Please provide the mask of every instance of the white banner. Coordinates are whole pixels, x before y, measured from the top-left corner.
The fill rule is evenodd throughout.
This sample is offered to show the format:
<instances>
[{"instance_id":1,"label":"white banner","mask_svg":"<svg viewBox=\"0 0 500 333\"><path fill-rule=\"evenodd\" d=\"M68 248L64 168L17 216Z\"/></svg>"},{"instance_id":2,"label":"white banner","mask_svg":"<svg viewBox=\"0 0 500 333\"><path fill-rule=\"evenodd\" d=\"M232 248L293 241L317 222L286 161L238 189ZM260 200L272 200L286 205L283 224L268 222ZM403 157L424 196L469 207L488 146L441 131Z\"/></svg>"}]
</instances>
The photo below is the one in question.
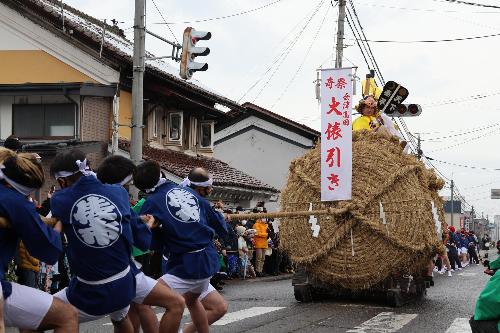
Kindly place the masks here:
<instances>
[{"instance_id":1,"label":"white banner","mask_svg":"<svg viewBox=\"0 0 500 333\"><path fill-rule=\"evenodd\" d=\"M352 195L352 118L351 114L352 104L352 68L334 69L322 70L321 80L321 125L322 129L321 142L321 201L350 200Z\"/></svg>"}]
</instances>

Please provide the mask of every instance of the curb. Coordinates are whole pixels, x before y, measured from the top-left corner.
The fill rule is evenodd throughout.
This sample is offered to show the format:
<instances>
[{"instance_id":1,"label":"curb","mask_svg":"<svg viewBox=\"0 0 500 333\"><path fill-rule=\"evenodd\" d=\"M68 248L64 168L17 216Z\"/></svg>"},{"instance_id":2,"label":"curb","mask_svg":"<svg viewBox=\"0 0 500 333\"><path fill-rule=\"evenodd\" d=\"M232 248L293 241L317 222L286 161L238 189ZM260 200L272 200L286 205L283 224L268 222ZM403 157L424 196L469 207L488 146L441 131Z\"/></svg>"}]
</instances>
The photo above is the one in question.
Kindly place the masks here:
<instances>
[{"instance_id":1,"label":"curb","mask_svg":"<svg viewBox=\"0 0 500 333\"><path fill-rule=\"evenodd\" d=\"M251 279L244 279L246 280L241 279L227 280L225 281L227 285L249 283L270 282L286 280L293 278L293 274L280 274L282 275L264 277Z\"/></svg>"}]
</instances>

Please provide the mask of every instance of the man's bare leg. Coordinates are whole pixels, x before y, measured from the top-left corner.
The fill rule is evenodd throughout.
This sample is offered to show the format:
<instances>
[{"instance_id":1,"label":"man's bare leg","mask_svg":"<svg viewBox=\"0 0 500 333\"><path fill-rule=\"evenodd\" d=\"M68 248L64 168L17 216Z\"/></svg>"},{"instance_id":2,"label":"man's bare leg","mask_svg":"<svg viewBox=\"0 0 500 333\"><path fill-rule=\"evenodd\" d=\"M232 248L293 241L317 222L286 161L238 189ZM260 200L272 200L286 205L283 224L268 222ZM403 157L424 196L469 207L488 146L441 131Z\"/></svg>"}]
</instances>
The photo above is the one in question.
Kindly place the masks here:
<instances>
[{"instance_id":1,"label":"man's bare leg","mask_svg":"<svg viewBox=\"0 0 500 333\"><path fill-rule=\"evenodd\" d=\"M3 315L3 297L4 296L0 295L0 333L5 333L5 329ZM1 289L0 292L1 294Z\"/></svg>"},{"instance_id":2,"label":"man's bare leg","mask_svg":"<svg viewBox=\"0 0 500 333\"><path fill-rule=\"evenodd\" d=\"M209 328L208 321L206 312L198 298L200 294L199 293L195 294L190 292L186 292L183 296L186 302L186 306L188 307L191 317L197 332L200 333L209 333Z\"/></svg>"},{"instance_id":3,"label":"man's bare leg","mask_svg":"<svg viewBox=\"0 0 500 333\"><path fill-rule=\"evenodd\" d=\"M148 305L160 306L166 309L165 313L163 315L159 325L160 332L165 333L177 333L179 328L180 322L181 321L185 305L183 297L178 294L166 285L166 284L161 278L144 300L143 304Z\"/></svg>"},{"instance_id":4,"label":"man's bare leg","mask_svg":"<svg viewBox=\"0 0 500 333\"><path fill-rule=\"evenodd\" d=\"M159 333L159 322L157 317L155 313L149 305L142 304L132 303L130 308L129 315L131 321L134 328L134 333L139 333L141 328L144 333Z\"/></svg>"},{"instance_id":5,"label":"man's bare leg","mask_svg":"<svg viewBox=\"0 0 500 333\"><path fill-rule=\"evenodd\" d=\"M125 318L119 321L113 321L112 319L112 323L114 328L114 333L134 333L134 328L128 316L128 314Z\"/></svg>"},{"instance_id":6,"label":"man's bare leg","mask_svg":"<svg viewBox=\"0 0 500 333\"><path fill-rule=\"evenodd\" d=\"M56 298L54 298L52 304L47 313L40 324L37 330L42 331L52 329L54 330L54 333L74 333L78 332L78 312L76 308L69 304L67 304Z\"/></svg>"},{"instance_id":7,"label":"man's bare leg","mask_svg":"<svg viewBox=\"0 0 500 333\"><path fill-rule=\"evenodd\" d=\"M214 290L215 291L210 292L206 297L201 300L202 305L206 311L209 326L224 316L227 312L228 308L228 304L221 294ZM196 332L196 328L193 323L187 323L183 329L183 333L192 333Z\"/></svg>"},{"instance_id":8,"label":"man's bare leg","mask_svg":"<svg viewBox=\"0 0 500 333\"><path fill-rule=\"evenodd\" d=\"M139 333L139 332L141 328L141 324L137 307L137 304L135 303L131 303L130 306L129 313L128 311L128 316L132 324L134 331L134 333Z\"/></svg>"}]
</instances>

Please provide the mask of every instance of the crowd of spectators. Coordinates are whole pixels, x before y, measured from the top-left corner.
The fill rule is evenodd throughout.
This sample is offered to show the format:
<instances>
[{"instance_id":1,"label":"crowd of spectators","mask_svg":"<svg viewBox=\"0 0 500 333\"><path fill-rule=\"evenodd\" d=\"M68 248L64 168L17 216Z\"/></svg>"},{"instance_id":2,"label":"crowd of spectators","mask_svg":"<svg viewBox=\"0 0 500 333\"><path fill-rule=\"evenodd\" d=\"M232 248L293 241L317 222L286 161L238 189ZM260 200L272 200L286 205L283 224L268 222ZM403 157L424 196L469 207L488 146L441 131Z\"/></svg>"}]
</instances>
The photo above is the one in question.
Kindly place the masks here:
<instances>
[{"instance_id":1,"label":"crowd of spectators","mask_svg":"<svg viewBox=\"0 0 500 333\"><path fill-rule=\"evenodd\" d=\"M453 226L449 226L447 231L443 236L443 242L446 248L446 255L442 256L437 256L435 263L434 272L441 274L447 273L448 276L452 277L452 272L461 270L466 266L474 264L479 265L481 259L481 250L485 250L489 249L491 240L488 235L484 235L480 240L473 231L468 231L463 228L458 230Z\"/></svg>"}]
</instances>

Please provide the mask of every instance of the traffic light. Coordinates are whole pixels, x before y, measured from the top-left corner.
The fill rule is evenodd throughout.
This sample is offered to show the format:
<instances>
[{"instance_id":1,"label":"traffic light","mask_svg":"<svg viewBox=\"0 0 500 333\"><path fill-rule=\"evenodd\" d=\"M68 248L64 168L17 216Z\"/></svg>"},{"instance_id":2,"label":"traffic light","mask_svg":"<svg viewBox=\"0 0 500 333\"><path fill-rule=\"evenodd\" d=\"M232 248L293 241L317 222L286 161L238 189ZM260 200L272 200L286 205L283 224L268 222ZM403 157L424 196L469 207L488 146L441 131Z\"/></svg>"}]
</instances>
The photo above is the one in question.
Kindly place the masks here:
<instances>
[{"instance_id":1,"label":"traffic light","mask_svg":"<svg viewBox=\"0 0 500 333\"><path fill-rule=\"evenodd\" d=\"M196 31L193 27L188 27L184 30L180 68L180 76L184 79L190 79L195 71L205 71L209 68L207 63L200 63L193 61L198 56L205 56L210 53L210 49L207 47L195 47L196 43L200 40L209 40L211 37L211 33L209 32Z\"/></svg>"},{"instance_id":2,"label":"traffic light","mask_svg":"<svg viewBox=\"0 0 500 333\"><path fill-rule=\"evenodd\" d=\"M393 117L409 117L418 116L421 114L422 110L421 106L417 104L400 104L395 108L391 108L385 111L386 114Z\"/></svg>"}]
</instances>

